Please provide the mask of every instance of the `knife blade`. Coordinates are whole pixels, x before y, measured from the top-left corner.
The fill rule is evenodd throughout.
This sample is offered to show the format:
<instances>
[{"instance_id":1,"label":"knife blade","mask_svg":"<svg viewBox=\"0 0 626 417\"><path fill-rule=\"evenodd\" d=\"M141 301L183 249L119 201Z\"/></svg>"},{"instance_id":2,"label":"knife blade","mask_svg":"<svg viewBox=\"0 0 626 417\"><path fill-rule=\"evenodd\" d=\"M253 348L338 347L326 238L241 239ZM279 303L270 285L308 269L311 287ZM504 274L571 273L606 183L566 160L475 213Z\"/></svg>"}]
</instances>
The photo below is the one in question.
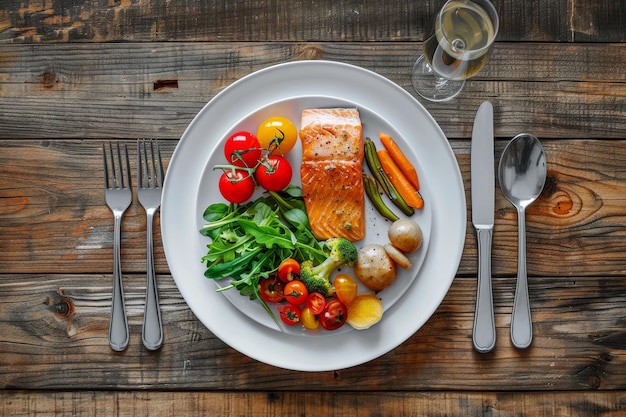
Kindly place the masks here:
<instances>
[{"instance_id":1,"label":"knife blade","mask_svg":"<svg viewBox=\"0 0 626 417\"><path fill-rule=\"evenodd\" d=\"M472 222L475 228L478 247L478 271L477 292L473 333L473 345L478 352L485 353L491 351L495 345L496 337L493 307L491 276L491 250L494 221L495 190L494 157L493 112L492 103L485 101L480 106L476 114L473 128L471 146L471 182Z\"/></svg>"}]
</instances>

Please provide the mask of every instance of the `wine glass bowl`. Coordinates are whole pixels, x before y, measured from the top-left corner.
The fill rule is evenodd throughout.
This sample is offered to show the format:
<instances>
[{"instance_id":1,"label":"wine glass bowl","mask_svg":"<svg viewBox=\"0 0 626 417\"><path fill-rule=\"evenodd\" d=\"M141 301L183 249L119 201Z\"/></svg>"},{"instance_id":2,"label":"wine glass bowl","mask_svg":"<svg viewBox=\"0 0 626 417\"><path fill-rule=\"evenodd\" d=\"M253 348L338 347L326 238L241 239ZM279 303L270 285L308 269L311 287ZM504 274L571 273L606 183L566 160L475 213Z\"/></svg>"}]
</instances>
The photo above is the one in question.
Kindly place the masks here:
<instances>
[{"instance_id":1,"label":"wine glass bowl","mask_svg":"<svg viewBox=\"0 0 626 417\"><path fill-rule=\"evenodd\" d=\"M418 59L413 67L412 80L413 85L418 94L429 101L445 101L451 99L460 93L467 79L478 73L486 63L492 46L498 31L499 23L498 15L493 5L487 0L448 0L442 7L435 17L423 43L424 53Z\"/></svg>"}]
</instances>

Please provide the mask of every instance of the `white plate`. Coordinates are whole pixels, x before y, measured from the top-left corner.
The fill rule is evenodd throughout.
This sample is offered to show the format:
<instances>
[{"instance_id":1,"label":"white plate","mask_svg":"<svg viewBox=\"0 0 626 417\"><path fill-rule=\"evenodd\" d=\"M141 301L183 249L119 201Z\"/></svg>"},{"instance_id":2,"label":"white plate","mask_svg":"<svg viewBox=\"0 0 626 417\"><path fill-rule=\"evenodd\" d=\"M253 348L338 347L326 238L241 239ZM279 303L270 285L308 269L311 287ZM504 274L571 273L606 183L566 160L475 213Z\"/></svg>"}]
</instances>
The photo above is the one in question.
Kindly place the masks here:
<instances>
[{"instance_id":1,"label":"white plate","mask_svg":"<svg viewBox=\"0 0 626 417\"><path fill-rule=\"evenodd\" d=\"M212 169L215 165L227 163L223 153L223 142L232 134L238 131L247 131L256 132L257 127L269 116L278 115L289 118L299 128L302 111L307 108L349 107L358 108L363 126L364 137L370 137L379 149L383 147L378 138L381 131L391 135L414 163L421 179L420 190L425 202L424 207L416 212L410 218L419 224L423 233L423 243L420 250L409 256L413 265L408 271L399 268L396 283L378 294L386 312L400 298L417 277L428 250L432 218L432 214L427 177L421 169L418 157L395 129L379 115L362 105L334 97L307 96L290 98L266 105L247 115L230 129L215 143L215 147L207 161L197 194L196 213L199 221L197 225L197 231L206 223L202 218L202 214L209 204L226 202L215 188L222 171ZM331 332L320 329L313 331L307 330L302 326L284 326L280 329L259 303L241 295L236 289L222 292L233 305L250 318L269 328L295 335L308 336L323 336L354 331L351 326L344 326L337 330ZM387 231L391 223L379 214L366 197L365 201L366 225L366 237L355 244L358 249L369 243L383 244L387 242ZM300 185L299 172L302 150L300 141L287 156L294 170L292 184ZM340 271L354 276L352 268L342 267ZM228 285L230 280L215 281L220 288ZM359 283L359 293L372 292ZM402 218L407 217L389 203L393 210ZM278 318L277 304L270 305ZM253 198L262 195L262 191L258 190ZM206 245L211 241L206 238Z\"/></svg>"},{"instance_id":2,"label":"white plate","mask_svg":"<svg viewBox=\"0 0 626 417\"><path fill-rule=\"evenodd\" d=\"M307 371L336 370L361 364L378 357L395 348L416 332L431 316L444 298L456 274L463 248L466 224L466 207L462 178L454 155L441 129L419 102L397 85L376 73L346 64L326 61L300 61L274 66L251 74L234 83L213 98L199 113L184 133L170 161L162 199L161 224L164 249L171 273L182 295L194 313L215 335L238 351L259 361L287 369ZM222 294L216 293L214 282L204 278L204 265L199 261L206 251L206 239L198 233L198 225L202 223L198 210L198 195L207 164L221 137L247 116L271 104L297 97L317 97L321 96L337 97L369 109L394 128L397 133L409 143L418 160L424 178L427 182L432 213L428 253L422 264L418 278L384 315L380 323L368 330L331 334L326 337L299 337L278 332L249 319Z\"/></svg>"}]
</instances>

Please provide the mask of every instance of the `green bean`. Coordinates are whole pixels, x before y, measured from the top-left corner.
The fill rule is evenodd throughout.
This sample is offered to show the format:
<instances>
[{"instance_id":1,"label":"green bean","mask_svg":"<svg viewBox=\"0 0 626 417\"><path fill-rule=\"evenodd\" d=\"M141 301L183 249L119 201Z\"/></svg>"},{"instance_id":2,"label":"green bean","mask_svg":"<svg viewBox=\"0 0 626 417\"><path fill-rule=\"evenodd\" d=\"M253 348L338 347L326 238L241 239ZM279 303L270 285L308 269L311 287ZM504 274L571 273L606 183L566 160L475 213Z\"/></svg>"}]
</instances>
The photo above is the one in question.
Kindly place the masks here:
<instances>
[{"instance_id":1,"label":"green bean","mask_svg":"<svg viewBox=\"0 0 626 417\"><path fill-rule=\"evenodd\" d=\"M379 192L378 185L375 179L371 176L363 172L363 179L365 191L371 201L378 212L383 216L392 221L398 220L399 218L383 201Z\"/></svg>"},{"instance_id":2,"label":"green bean","mask_svg":"<svg viewBox=\"0 0 626 417\"><path fill-rule=\"evenodd\" d=\"M386 175L383 170L376 151L376 147L374 143L370 138L366 138L364 144L365 160L371 172L376 180L393 204L397 206L405 215L410 216L414 214L414 209L408 205L404 199L402 198Z\"/></svg>"}]
</instances>

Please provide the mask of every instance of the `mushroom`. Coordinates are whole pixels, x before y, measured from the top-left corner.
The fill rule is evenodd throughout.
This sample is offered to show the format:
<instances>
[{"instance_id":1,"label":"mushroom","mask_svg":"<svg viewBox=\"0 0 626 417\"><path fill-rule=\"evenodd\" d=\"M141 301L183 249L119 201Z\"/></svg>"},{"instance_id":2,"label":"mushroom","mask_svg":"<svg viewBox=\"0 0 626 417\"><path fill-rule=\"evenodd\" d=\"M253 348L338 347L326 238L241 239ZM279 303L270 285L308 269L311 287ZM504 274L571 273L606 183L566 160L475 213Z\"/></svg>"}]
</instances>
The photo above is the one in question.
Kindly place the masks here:
<instances>
[{"instance_id":1,"label":"mushroom","mask_svg":"<svg viewBox=\"0 0 626 417\"><path fill-rule=\"evenodd\" d=\"M382 245L374 244L368 244L359 250L357 262L354 268L355 274L361 283L371 290L376 292L381 291L388 287L395 281L397 273L396 264L387 253Z\"/></svg>"},{"instance_id":2,"label":"mushroom","mask_svg":"<svg viewBox=\"0 0 626 417\"><path fill-rule=\"evenodd\" d=\"M412 253L418 250L421 246L423 242L423 235L420 226L414 221L407 219L399 219L390 226L388 230L388 237L393 246L405 253Z\"/></svg>"}]
</instances>

